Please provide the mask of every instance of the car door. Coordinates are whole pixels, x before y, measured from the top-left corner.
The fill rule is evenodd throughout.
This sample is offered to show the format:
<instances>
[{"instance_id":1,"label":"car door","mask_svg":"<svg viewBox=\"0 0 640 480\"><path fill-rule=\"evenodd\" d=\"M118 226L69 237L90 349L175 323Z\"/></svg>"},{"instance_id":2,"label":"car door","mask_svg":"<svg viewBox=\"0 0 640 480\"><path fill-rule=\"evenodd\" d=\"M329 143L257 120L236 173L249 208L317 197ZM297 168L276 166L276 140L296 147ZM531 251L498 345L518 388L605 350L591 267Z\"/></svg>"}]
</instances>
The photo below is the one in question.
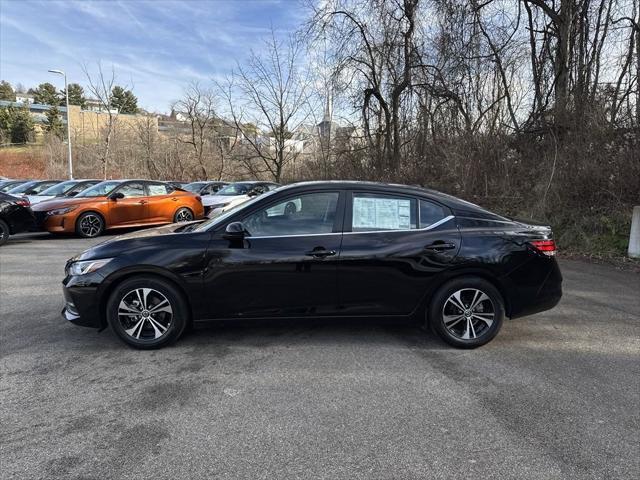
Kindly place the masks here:
<instances>
[{"instance_id":1,"label":"car door","mask_svg":"<svg viewBox=\"0 0 640 480\"><path fill-rule=\"evenodd\" d=\"M345 315L406 315L411 313L419 304L434 277L445 269L454 259L460 246L460 234L448 208L432 201L402 194L359 191L350 192L346 210L344 234L338 268L340 308Z\"/></svg>"},{"instance_id":2,"label":"car door","mask_svg":"<svg viewBox=\"0 0 640 480\"><path fill-rule=\"evenodd\" d=\"M173 222L173 218L175 211L178 207L178 202L179 198L173 194L174 190L170 185L159 182L146 182L147 196L147 221L150 223L162 223Z\"/></svg>"},{"instance_id":3,"label":"car door","mask_svg":"<svg viewBox=\"0 0 640 480\"><path fill-rule=\"evenodd\" d=\"M204 285L208 311L216 317L260 317L283 316L295 317L334 314L337 310L337 265L340 249L344 194L335 190L328 190L282 197L248 214L241 219L247 232L244 242L238 245L223 238L213 238ZM282 208L289 203L298 203L302 207L293 213Z\"/></svg>"},{"instance_id":4,"label":"car door","mask_svg":"<svg viewBox=\"0 0 640 480\"><path fill-rule=\"evenodd\" d=\"M118 193L124 194L124 198L113 199L109 201L109 226L115 226L131 225L145 223L147 216L147 205L148 201L146 197L144 186L142 182L126 182L111 193L113 194Z\"/></svg>"}]
</instances>

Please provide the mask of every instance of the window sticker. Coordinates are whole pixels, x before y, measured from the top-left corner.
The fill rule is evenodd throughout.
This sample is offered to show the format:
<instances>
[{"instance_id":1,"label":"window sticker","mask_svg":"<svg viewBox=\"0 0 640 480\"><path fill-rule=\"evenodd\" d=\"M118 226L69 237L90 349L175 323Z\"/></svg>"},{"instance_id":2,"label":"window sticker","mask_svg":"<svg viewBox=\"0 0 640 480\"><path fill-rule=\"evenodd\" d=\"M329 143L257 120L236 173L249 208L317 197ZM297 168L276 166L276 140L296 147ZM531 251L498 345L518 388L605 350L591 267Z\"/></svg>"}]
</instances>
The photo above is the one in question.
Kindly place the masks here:
<instances>
[{"instance_id":1,"label":"window sticker","mask_svg":"<svg viewBox=\"0 0 640 480\"><path fill-rule=\"evenodd\" d=\"M362 197L355 197L353 203L353 229L360 229L401 230L411 228L410 218L411 204L411 200L407 199L380 198Z\"/></svg>"}]
</instances>

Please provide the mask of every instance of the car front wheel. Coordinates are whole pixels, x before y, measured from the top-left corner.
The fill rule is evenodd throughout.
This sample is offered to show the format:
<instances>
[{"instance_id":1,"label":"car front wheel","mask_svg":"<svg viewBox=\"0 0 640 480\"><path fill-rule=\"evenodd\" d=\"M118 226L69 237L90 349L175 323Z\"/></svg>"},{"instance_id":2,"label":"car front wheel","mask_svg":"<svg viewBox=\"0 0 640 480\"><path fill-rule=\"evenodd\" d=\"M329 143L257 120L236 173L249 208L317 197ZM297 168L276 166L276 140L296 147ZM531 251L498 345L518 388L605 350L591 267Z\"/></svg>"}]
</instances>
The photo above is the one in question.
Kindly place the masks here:
<instances>
[{"instance_id":1,"label":"car front wheel","mask_svg":"<svg viewBox=\"0 0 640 480\"><path fill-rule=\"evenodd\" d=\"M79 216L76 222L76 233L80 236L86 238L94 238L102 234L105 228L105 224L101 215L93 212L85 212Z\"/></svg>"},{"instance_id":2,"label":"car front wheel","mask_svg":"<svg viewBox=\"0 0 640 480\"><path fill-rule=\"evenodd\" d=\"M110 325L117 335L130 346L141 349L151 349L163 347L177 340L182 334L188 322L189 310L186 302L180 291L171 283L156 277L146 276L129 278L117 286L110 297L107 306L107 318Z\"/></svg>"},{"instance_id":3,"label":"car front wheel","mask_svg":"<svg viewBox=\"0 0 640 480\"><path fill-rule=\"evenodd\" d=\"M462 277L451 281L442 286L432 298L427 313L428 321L432 329L445 341L451 345L460 348L473 348L486 344L496 336L502 325L505 314L504 302L499 291L489 281L476 277Z\"/></svg>"}]
</instances>

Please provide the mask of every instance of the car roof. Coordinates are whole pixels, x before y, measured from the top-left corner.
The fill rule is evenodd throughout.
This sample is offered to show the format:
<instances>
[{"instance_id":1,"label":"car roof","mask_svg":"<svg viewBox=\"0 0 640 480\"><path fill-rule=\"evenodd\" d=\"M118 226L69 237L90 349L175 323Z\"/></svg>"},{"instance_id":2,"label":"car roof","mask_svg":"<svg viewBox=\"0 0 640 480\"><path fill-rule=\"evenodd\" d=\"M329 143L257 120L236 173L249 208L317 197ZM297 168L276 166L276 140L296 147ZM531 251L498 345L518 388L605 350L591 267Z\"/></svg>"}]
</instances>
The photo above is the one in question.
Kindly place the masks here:
<instances>
[{"instance_id":1,"label":"car roof","mask_svg":"<svg viewBox=\"0 0 640 480\"><path fill-rule=\"evenodd\" d=\"M324 188L328 187L332 188L356 190L367 190L367 191L417 195L423 197L430 199L445 205L458 214L463 214L469 212L487 214L493 217L504 218L475 204L442 192L420 186L390 183L365 181L341 180L331 180L329 181L308 181L295 183L283 186L278 189L279 192L309 188Z\"/></svg>"}]
</instances>

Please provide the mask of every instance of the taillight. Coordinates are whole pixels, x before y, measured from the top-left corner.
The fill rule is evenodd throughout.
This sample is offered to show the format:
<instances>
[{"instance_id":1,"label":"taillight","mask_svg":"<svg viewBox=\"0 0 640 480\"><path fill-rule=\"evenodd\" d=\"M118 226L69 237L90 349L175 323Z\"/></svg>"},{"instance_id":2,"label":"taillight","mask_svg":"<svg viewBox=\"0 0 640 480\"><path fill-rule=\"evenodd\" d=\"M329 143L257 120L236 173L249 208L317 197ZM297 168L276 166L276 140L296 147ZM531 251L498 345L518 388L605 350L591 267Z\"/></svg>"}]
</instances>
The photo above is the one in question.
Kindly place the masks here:
<instances>
[{"instance_id":1,"label":"taillight","mask_svg":"<svg viewBox=\"0 0 640 480\"><path fill-rule=\"evenodd\" d=\"M533 247L541 253L548 256L554 256L557 250L556 245L554 240L535 240L529 242Z\"/></svg>"},{"instance_id":2,"label":"taillight","mask_svg":"<svg viewBox=\"0 0 640 480\"><path fill-rule=\"evenodd\" d=\"M19 199L15 201L16 204L25 207L29 207L30 205L30 201L27 199Z\"/></svg>"},{"instance_id":3,"label":"taillight","mask_svg":"<svg viewBox=\"0 0 640 480\"><path fill-rule=\"evenodd\" d=\"M200 201L202 200L201 196L196 196L196 198L199 202Z\"/></svg>"}]
</instances>

